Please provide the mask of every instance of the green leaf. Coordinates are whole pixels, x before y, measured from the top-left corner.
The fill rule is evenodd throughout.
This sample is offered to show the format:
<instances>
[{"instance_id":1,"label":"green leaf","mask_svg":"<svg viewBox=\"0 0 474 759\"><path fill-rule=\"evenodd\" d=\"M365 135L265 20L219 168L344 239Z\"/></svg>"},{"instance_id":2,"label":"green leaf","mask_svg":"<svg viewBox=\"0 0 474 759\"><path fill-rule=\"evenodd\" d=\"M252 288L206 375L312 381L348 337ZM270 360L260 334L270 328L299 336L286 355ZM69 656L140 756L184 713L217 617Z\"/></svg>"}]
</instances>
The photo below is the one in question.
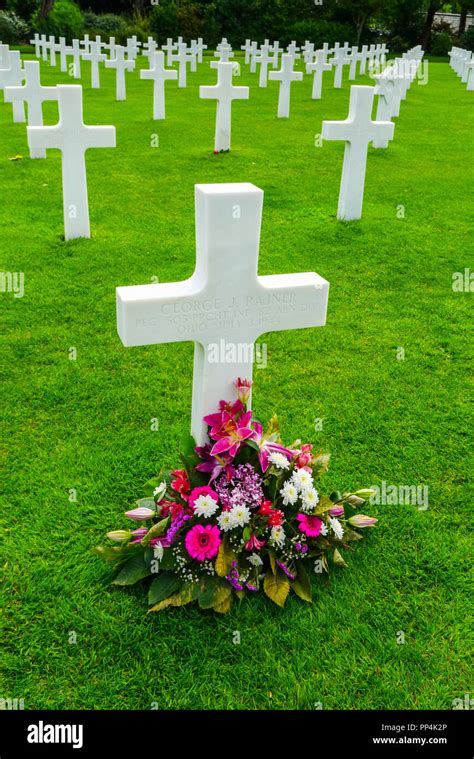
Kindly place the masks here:
<instances>
[{"instance_id":1,"label":"green leaf","mask_svg":"<svg viewBox=\"0 0 474 759\"><path fill-rule=\"evenodd\" d=\"M221 542L215 564L215 571L219 577L224 577L230 573L232 561L234 561L236 557L233 551L230 547L226 537Z\"/></svg>"},{"instance_id":2,"label":"green leaf","mask_svg":"<svg viewBox=\"0 0 474 759\"><path fill-rule=\"evenodd\" d=\"M217 604L213 607L214 611L215 611L222 614L227 613L230 609L232 605L232 593L230 593L222 602Z\"/></svg>"},{"instance_id":3,"label":"green leaf","mask_svg":"<svg viewBox=\"0 0 474 759\"><path fill-rule=\"evenodd\" d=\"M155 502L153 498L145 497L147 498L142 498L135 501L137 507L153 509L151 510L155 511L156 509Z\"/></svg>"},{"instance_id":4,"label":"green leaf","mask_svg":"<svg viewBox=\"0 0 474 759\"><path fill-rule=\"evenodd\" d=\"M117 577L113 580L112 584L123 586L133 585L140 580L150 575L150 568L145 563L143 553L138 556L135 556L127 561L118 573Z\"/></svg>"},{"instance_id":5,"label":"green leaf","mask_svg":"<svg viewBox=\"0 0 474 759\"><path fill-rule=\"evenodd\" d=\"M274 551L270 550L268 552L272 573L275 575L277 574L276 557Z\"/></svg>"},{"instance_id":6,"label":"green leaf","mask_svg":"<svg viewBox=\"0 0 474 759\"><path fill-rule=\"evenodd\" d=\"M293 581L291 586L296 594L303 600L308 602L312 602L312 589L310 580L302 561L297 563L297 578Z\"/></svg>"},{"instance_id":7,"label":"green leaf","mask_svg":"<svg viewBox=\"0 0 474 759\"><path fill-rule=\"evenodd\" d=\"M185 433L182 437L180 442L179 449L185 457L190 457L195 456L195 449L197 444L194 438L190 433Z\"/></svg>"},{"instance_id":8,"label":"green leaf","mask_svg":"<svg viewBox=\"0 0 474 759\"><path fill-rule=\"evenodd\" d=\"M170 606L179 606L186 605L195 599L196 587L193 583L188 583L183 585L179 591L158 603L149 609L149 612L161 611L161 610Z\"/></svg>"},{"instance_id":9,"label":"green leaf","mask_svg":"<svg viewBox=\"0 0 474 759\"><path fill-rule=\"evenodd\" d=\"M164 549L164 553L162 558L159 563L160 567L160 570L170 570L175 569L175 558L172 551L169 549Z\"/></svg>"},{"instance_id":10,"label":"green leaf","mask_svg":"<svg viewBox=\"0 0 474 759\"><path fill-rule=\"evenodd\" d=\"M148 601L150 605L155 605L167 598L181 588L183 581L176 575L172 572L166 571L161 571L157 577L151 583L148 596Z\"/></svg>"},{"instance_id":11,"label":"green leaf","mask_svg":"<svg viewBox=\"0 0 474 759\"><path fill-rule=\"evenodd\" d=\"M363 535L353 530L346 530L344 534L344 541L350 542L355 541L361 540L363 539Z\"/></svg>"},{"instance_id":12,"label":"green leaf","mask_svg":"<svg viewBox=\"0 0 474 759\"><path fill-rule=\"evenodd\" d=\"M317 515L322 514L328 511L329 509L334 508L334 502L329 498L323 495L320 499L314 512Z\"/></svg>"},{"instance_id":13,"label":"green leaf","mask_svg":"<svg viewBox=\"0 0 474 759\"><path fill-rule=\"evenodd\" d=\"M151 540L151 539L162 536L165 533L169 523L170 523L170 517L166 517L166 518L157 523L152 526L149 531L144 537L141 542L141 546L147 546Z\"/></svg>"},{"instance_id":14,"label":"green leaf","mask_svg":"<svg viewBox=\"0 0 474 759\"><path fill-rule=\"evenodd\" d=\"M278 571L277 575L274 575L272 571L267 570L264 579L264 592L272 601L281 607L285 606L284 605L290 589L290 584L288 579L282 572Z\"/></svg>"},{"instance_id":15,"label":"green leaf","mask_svg":"<svg viewBox=\"0 0 474 759\"><path fill-rule=\"evenodd\" d=\"M102 559L109 563L113 563L120 562L141 551L140 544L125 544L127 545L113 546L97 546L94 550Z\"/></svg>"},{"instance_id":16,"label":"green leaf","mask_svg":"<svg viewBox=\"0 0 474 759\"><path fill-rule=\"evenodd\" d=\"M329 497L330 499L333 503L337 503L343 499L343 494L339 491L335 491L331 493Z\"/></svg>"},{"instance_id":17,"label":"green leaf","mask_svg":"<svg viewBox=\"0 0 474 759\"><path fill-rule=\"evenodd\" d=\"M201 579L197 596L198 598L199 606L203 609L213 608L217 605L223 604L232 592L230 586L219 578L214 576L209 576Z\"/></svg>"},{"instance_id":18,"label":"green leaf","mask_svg":"<svg viewBox=\"0 0 474 759\"><path fill-rule=\"evenodd\" d=\"M334 551L333 558L334 564L337 566L343 567L347 567L348 566L344 560L339 550L336 548Z\"/></svg>"},{"instance_id":19,"label":"green leaf","mask_svg":"<svg viewBox=\"0 0 474 759\"><path fill-rule=\"evenodd\" d=\"M146 496L152 497L154 491L156 487L158 487L165 478L155 477L147 481L144 486L144 492L148 495Z\"/></svg>"}]
</instances>

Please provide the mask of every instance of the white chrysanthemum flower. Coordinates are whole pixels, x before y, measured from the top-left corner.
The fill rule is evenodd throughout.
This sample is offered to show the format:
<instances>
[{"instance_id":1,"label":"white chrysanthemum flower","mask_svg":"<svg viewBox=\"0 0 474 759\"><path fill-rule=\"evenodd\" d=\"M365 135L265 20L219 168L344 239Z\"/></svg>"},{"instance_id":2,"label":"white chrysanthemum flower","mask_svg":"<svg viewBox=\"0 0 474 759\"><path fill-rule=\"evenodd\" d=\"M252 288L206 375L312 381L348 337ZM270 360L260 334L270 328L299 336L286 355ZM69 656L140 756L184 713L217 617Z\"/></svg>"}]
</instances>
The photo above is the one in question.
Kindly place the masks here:
<instances>
[{"instance_id":1,"label":"white chrysanthemum flower","mask_svg":"<svg viewBox=\"0 0 474 759\"><path fill-rule=\"evenodd\" d=\"M328 534L328 529L326 524L324 522L321 527L320 535L325 536Z\"/></svg>"},{"instance_id":2,"label":"white chrysanthemum flower","mask_svg":"<svg viewBox=\"0 0 474 759\"><path fill-rule=\"evenodd\" d=\"M278 525L271 528L270 542L277 545L281 548L283 547L286 537L285 533L282 526Z\"/></svg>"},{"instance_id":3,"label":"white chrysanthemum flower","mask_svg":"<svg viewBox=\"0 0 474 759\"><path fill-rule=\"evenodd\" d=\"M162 500L165 494L167 487L166 481L162 481L159 486L156 487L153 492L153 495L156 501L158 501L158 502Z\"/></svg>"},{"instance_id":4,"label":"white chrysanthemum flower","mask_svg":"<svg viewBox=\"0 0 474 759\"><path fill-rule=\"evenodd\" d=\"M343 536L344 532L344 530L341 524L338 519L331 517L329 517L330 525L337 539L341 540Z\"/></svg>"},{"instance_id":5,"label":"white chrysanthemum flower","mask_svg":"<svg viewBox=\"0 0 474 759\"><path fill-rule=\"evenodd\" d=\"M284 487L279 491L283 498L283 503L285 506L289 505L294 505L298 498L298 492L296 487L291 480L284 483Z\"/></svg>"},{"instance_id":6,"label":"white chrysanthemum flower","mask_svg":"<svg viewBox=\"0 0 474 759\"><path fill-rule=\"evenodd\" d=\"M194 511L196 516L200 516L210 518L217 510L218 506L218 502L209 495L201 495L194 501Z\"/></svg>"},{"instance_id":7,"label":"white chrysanthemum flower","mask_svg":"<svg viewBox=\"0 0 474 759\"><path fill-rule=\"evenodd\" d=\"M302 496L302 510L308 513L312 512L319 502L319 498L318 493L315 488L308 488L303 491Z\"/></svg>"},{"instance_id":8,"label":"white chrysanthemum flower","mask_svg":"<svg viewBox=\"0 0 474 759\"><path fill-rule=\"evenodd\" d=\"M232 508L230 513L234 521L235 525L242 526L246 524L250 521L251 515L250 511L247 506L241 505L237 505Z\"/></svg>"},{"instance_id":9,"label":"white chrysanthemum flower","mask_svg":"<svg viewBox=\"0 0 474 759\"><path fill-rule=\"evenodd\" d=\"M236 524L230 511L226 511L221 513L217 519L220 529L226 532L234 528Z\"/></svg>"},{"instance_id":10,"label":"white chrysanthemum flower","mask_svg":"<svg viewBox=\"0 0 474 759\"><path fill-rule=\"evenodd\" d=\"M248 560L253 566L258 567L262 566L263 562L260 556L256 553L252 553L248 558Z\"/></svg>"},{"instance_id":11,"label":"white chrysanthemum flower","mask_svg":"<svg viewBox=\"0 0 474 759\"><path fill-rule=\"evenodd\" d=\"M155 545L154 550L154 558L160 561L163 558L164 550L162 545L160 541Z\"/></svg>"},{"instance_id":12,"label":"white chrysanthemum flower","mask_svg":"<svg viewBox=\"0 0 474 759\"><path fill-rule=\"evenodd\" d=\"M286 456L278 452L272 452L269 457L269 461L278 468L285 470L289 468L289 462Z\"/></svg>"},{"instance_id":13,"label":"white chrysanthemum flower","mask_svg":"<svg viewBox=\"0 0 474 759\"><path fill-rule=\"evenodd\" d=\"M302 468L294 470L292 477L292 481L298 490L303 491L313 486L313 478L310 472Z\"/></svg>"}]
</instances>

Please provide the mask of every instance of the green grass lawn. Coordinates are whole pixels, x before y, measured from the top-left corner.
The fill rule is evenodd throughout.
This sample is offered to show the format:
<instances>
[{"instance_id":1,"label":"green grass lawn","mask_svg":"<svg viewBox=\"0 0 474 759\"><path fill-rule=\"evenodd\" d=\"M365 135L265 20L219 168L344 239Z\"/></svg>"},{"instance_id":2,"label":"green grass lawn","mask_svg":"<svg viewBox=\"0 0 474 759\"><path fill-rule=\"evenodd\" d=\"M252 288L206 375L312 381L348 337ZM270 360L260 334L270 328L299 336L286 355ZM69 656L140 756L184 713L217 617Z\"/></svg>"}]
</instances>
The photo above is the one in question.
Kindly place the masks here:
<instances>
[{"instance_id":1,"label":"green grass lawn","mask_svg":"<svg viewBox=\"0 0 474 759\"><path fill-rule=\"evenodd\" d=\"M215 103L198 99L198 85L216 80L207 63L189 77L187 90L167 83L167 121L152 122L152 84L129 74L127 102L115 103L114 72L101 70L102 90L90 90L88 64L83 64L85 122L117 126L117 150L90 150L87 159L92 239L63 242L60 153L51 150L46 160L29 161L25 125L13 124L10 105L0 104L0 271L25 272L25 297L0 292L2 335L3 606L1 698L24 698L25 708L90 709L209 709L313 709L319 701L325 709L451 709L453 699L473 690L469 681L468 570L468 434L469 308L473 294L452 291L452 274L474 266L472 254L473 97L445 63L430 63L428 86L414 84L396 122L395 137L388 150L369 150L363 221L338 223L336 212L344 146L334 142L314 147L323 120L347 117L349 85L338 91L325 79L322 102L311 101L311 78L293 86L291 119L277 120L278 83L263 91L245 68L235 83L251 85L250 100L233 104L233 152L213 156ZM116 333L115 286L186 279L194 268L194 183L251 182L265 191L259 272L269 274L314 270L331 282L327 327L266 335L268 367L255 372L254 410L264 420L277 412L286 443L299 437L332 454L332 466L319 488L323 493L385 483L429 486L429 510L419 512L415 506L374 506L363 509L379 518L379 525L346 557L349 567L315 579L315 605L309 606L293 596L282 611L264 597L245 600L224 617L189 607L148 615L144 587L125 590L110 586L111 570L92 552L107 530L127 525L123 513L142 493L142 484L164 465L179 465L177 445L190 420L193 345L187 343L125 350ZM72 83L68 76L42 63L43 84ZM45 105L46 122L56 123L55 104ZM150 431L151 418L159 419L159 431ZM77 502L69 501L69 489L77 490ZM315 431L315 419L323 419L322 431ZM150 147L157 133L160 147Z\"/></svg>"}]
</instances>

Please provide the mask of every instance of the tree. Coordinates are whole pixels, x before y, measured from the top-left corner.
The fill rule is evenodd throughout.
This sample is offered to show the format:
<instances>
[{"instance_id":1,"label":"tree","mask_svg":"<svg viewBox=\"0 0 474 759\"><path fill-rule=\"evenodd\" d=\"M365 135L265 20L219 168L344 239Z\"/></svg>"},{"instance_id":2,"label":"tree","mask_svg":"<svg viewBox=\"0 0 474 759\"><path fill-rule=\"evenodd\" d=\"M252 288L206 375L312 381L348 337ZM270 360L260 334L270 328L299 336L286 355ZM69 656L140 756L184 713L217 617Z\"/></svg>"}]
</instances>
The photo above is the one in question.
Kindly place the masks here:
<instances>
[{"instance_id":1,"label":"tree","mask_svg":"<svg viewBox=\"0 0 474 759\"><path fill-rule=\"evenodd\" d=\"M460 20L458 32L459 36L462 36L466 30L467 19L468 13L474 10L474 2L471 0L461 0L458 4L460 7Z\"/></svg>"},{"instance_id":2,"label":"tree","mask_svg":"<svg viewBox=\"0 0 474 759\"><path fill-rule=\"evenodd\" d=\"M423 49L426 50L429 44L434 20L436 14L444 4L443 0L430 0L427 8L424 26L420 39L420 43Z\"/></svg>"},{"instance_id":3,"label":"tree","mask_svg":"<svg viewBox=\"0 0 474 759\"><path fill-rule=\"evenodd\" d=\"M42 20L46 19L52 9L54 4L54 0L41 0L39 11L39 19Z\"/></svg>"},{"instance_id":4,"label":"tree","mask_svg":"<svg viewBox=\"0 0 474 759\"><path fill-rule=\"evenodd\" d=\"M356 28L356 44L359 46L362 33L369 19L379 12L383 6L388 4L382 0L339 0L337 7L340 11L344 11L348 14Z\"/></svg>"}]
</instances>

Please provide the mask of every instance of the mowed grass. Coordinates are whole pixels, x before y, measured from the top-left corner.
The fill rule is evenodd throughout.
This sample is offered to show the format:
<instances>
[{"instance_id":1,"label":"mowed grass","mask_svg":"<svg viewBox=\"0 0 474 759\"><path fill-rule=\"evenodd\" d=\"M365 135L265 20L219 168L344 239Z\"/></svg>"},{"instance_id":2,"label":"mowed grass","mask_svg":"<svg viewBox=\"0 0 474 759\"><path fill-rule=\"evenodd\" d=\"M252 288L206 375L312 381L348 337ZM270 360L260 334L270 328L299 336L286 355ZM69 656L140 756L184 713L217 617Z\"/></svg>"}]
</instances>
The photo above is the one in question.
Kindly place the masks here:
<instances>
[{"instance_id":1,"label":"mowed grass","mask_svg":"<svg viewBox=\"0 0 474 759\"><path fill-rule=\"evenodd\" d=\"M127 77L128 101L115 103L114 72L101 70L102 89L91 91L88 64L83 64L85 122L117 125L117 148L87 152L92 239L63 242L60 153L51 150L46 160L29 161L25 125L13 124L10 105L0 104L1 271L25 272L25 296L0 293L2 321L3 616L1 698L25 698L25 708L172 709L313 709L318 702L326 709L451 709L453 699L470 692L468 602L469 424L468 405L470 293L452 290L452 275L472 265L473 98L445 63L430 63L428 86L414 84L396 122L395 137L388 150L369 150L363 220L351 224L335 220L344 146L336 142L314 147L323 119L346 118L350 85L336 92L325 78L323 100L311 101L311 78L293 85L291 119L277 120L278 83L263 91L245 66L235 84L250 85L250 100L233 104L233 152L213 156L215 103L198 99L198 86L216 80L206 61L181 90L167 82L167 120L153 122L151 83L140 80L137 71ZM248 599L223 617L189 607L148 615L144 587L125 590L110 586L111 572L91 551L107 530L127 525L123 513L142 493L141 485L163 465L178 466L178 443L190 420L193 346L188 343L125 350L116 333L115 286L186 279L194 268L194 184L212 182L252 182L265 191L259 273L316 271L331 282L327 327L266 335L268 368L255 371L254 410L264 421L277 412L286 442L299 437L332 454L332 466L319 488L322 493L381 484L429 486L429 510L408 505L366 507L381 521L346 559L350 568L314 579L315 605L309 606L292 596L283 611L263 597ZM72 83L68 76L42 63L43 84ZM56 123L56 105L45 105L46 123ZM151 419L159 419L159 431L150 431ZM69 501L70 488L77 490L77 502Z\"/></svg>"}]
</instances>

